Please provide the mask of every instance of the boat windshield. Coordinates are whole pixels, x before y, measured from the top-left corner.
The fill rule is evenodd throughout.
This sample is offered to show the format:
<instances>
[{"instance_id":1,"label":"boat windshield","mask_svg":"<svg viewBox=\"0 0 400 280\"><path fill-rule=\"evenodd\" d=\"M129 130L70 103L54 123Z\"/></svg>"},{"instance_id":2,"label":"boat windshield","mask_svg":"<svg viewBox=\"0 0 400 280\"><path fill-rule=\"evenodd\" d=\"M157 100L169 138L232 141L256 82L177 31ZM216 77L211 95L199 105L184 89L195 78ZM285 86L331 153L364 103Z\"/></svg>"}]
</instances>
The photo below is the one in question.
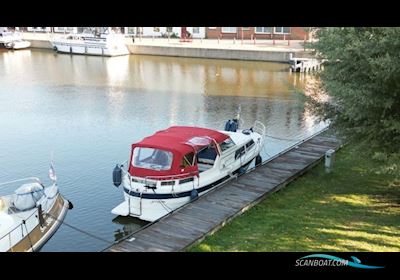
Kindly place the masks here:
<instances>
[{"instance_id":1,"label":"boat windshield","mask_svg":"<svg viewBox=\"0 0 400 280\"><path fill-rule=\"evenodd\" d=\"M229 149L230 148L234 146L235 146L235 144L231 138L230 137L226 139L226 140L219 144L222 151L222 152Z\"/></svg>"},{"instance_id":2,"label":"boat windshield","mask_svg":"<svg viewBox=\"0 0 400 280\"><path fill-rule=\"evenodd\" d=\"M173 155L171 152L157 149L141 147L136 147L133 154L132 165L136 167L144 168L154 170L167 170L171 169Z\"/></svg>"}]
</instances>

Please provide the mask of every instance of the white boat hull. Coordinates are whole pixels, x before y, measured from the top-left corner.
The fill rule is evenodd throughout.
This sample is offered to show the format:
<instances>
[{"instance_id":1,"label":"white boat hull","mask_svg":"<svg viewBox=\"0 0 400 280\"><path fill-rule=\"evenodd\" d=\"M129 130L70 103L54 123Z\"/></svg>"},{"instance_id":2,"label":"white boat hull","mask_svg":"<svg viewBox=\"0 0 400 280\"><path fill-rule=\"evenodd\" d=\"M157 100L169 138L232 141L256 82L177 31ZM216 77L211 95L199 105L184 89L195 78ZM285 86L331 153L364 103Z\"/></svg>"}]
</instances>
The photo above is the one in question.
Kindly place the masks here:
<instances>
[{"instance_id":1,"label":"white boat hull","mask_svg":"<svg viewBox=\"0 0 400 280\"><path fill-rule=\"evenodd\" d=\"M146 221L153 222L161 218L171 212L192 201L191 194L192 188L185 191L173 193L159 193L159 199L151 190L142 194L142 198L140 198L140 194L130 189L128 181L130 180L126 174L127 177L124 180L124 197L125 201L113 209L111 212L116 215L127 216L129 215ZM238 171L240 167L248 167L255 157L254 155L253 157L249 158L230 175L228 171L220 173L211 180L203 180L204 183L194 187L200 197L205 194L231 179ZM152 196L156 198L145 198ZM163 195L166 198L162 198Z\"/></svg>"},{"instance_id":2,"label":"white boat hull","mask_svg":"<svg viewBox=\"0 0 400 280\"><path fill-rule=\"evenodd\" d=\"M129 55L129 50L125 45L116 47L110 47L105 45L103 46L94 46L82 44L75 44L61 43L53 42L53 49L60 53L81 54L85 55L104 56L114 56Z\"/></svg>"},{"instance_id":3,"label":"white boat hull","mask_svg":"<svg viewBox=\"0 0 400 280\"><path fill-rule=\"evenodd\" d=\"M10 46L6 48L10 48L15 50L29 48L31 44L29 41L15 41L9 44L11 45Z\"/></svg>"}]
</instances>

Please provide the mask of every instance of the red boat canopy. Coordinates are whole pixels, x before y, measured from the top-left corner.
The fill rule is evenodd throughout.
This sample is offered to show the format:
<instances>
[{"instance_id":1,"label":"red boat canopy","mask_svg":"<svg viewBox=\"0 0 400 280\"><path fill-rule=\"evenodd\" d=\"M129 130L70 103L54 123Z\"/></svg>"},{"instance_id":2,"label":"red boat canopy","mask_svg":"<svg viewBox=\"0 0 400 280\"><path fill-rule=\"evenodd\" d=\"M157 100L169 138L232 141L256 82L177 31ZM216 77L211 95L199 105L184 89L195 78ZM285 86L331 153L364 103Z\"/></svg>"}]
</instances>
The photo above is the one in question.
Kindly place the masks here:
<instances>
[{"instance_id":1,"label":"red boat canopy","mask_svg":"<svg viewBox=\"0 0 400 280\"><path fill-rule=\"evenodd\" d=\"M167 129L159 131L137 143L132 144L131 159L131 163L129 168L129 172L132 176L147 177L168 176L175 177L178 175L183 175L189 173L198 174L198 169L196 164L184 167L182 165L182 161L184 160L184 156L195 151L196 150L201 147L207 146L213 141L220 143L229 138L229 136L214 130L203 128L184 126L173 126ZM170 168L159 170L134 166L132 163L135 148L149 148L163 151L168 155L172 153L172 163L170 163Z\"/></svg>"}]
</instances>

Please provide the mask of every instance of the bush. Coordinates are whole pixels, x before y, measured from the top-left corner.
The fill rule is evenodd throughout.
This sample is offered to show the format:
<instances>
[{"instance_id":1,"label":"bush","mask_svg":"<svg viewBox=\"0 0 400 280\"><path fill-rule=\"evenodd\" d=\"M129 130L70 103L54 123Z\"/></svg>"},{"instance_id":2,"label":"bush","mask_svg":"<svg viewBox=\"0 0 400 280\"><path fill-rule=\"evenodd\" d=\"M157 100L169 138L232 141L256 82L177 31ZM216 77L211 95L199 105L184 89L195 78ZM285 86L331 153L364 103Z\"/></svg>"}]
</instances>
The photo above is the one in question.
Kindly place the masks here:
<instances>
[{"instance_id":1,"label":"bush","mask_svg":"<svg viewBox=\"0 0 400 280\"><path fill-rule=\"evenodd\" d=\"M400 34L400 28L395 27L385 28L319 28L316 33L318 41L312 44L319 55L328 60L324 65L324 70L321 74L322 89L331 96L331 103L335 108L331 117L335 126L350 135L368 141L373 150L389 154L400 152Z\"/></svg>"}]
</instances>

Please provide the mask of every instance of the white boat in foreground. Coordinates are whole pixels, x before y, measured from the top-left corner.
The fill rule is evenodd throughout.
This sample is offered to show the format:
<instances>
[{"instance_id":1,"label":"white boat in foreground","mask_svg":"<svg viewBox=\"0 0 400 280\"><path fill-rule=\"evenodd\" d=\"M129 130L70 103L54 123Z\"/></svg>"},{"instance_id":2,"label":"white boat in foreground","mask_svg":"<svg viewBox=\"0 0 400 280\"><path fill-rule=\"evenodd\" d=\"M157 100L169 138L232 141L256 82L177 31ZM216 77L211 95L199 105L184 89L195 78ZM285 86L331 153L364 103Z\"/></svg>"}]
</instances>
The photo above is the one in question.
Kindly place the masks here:
<instances>
[{"instance_id":1,"label":"white boat in foreground","mask_svg":"<svg viewBox=\"0 0 400 280\"><path fill-rule=\"evenodd\" d=\"M25 182L17 188L12 195L0 196L0 252L28 252L37 251L47 242L60 226L68 210L72 208L72 204L60 194L55 180L51 186L45 187L38 178L27 178L0 184L0 186L11 185L22 182Z\"/></svg>"},{"instance_id":2,"label":"white boat in foreground","mask_svg":"<svg viewBox=\"0 0 400 280\"><path fill-rule=\"evenodd\" d=\"M173 126L165 130L159 131L137 143L132 144L131 155L127 165L116 165L113 174L114 185L118 187L122 183L124 195L124 202L112 209L112 213L116 215L137 217L142 220L155 221L176 209L204 194L238 174L246 171L252 161L256 158L256 164L261 163L260 152L264 144L265 136L265 126L257 120L251 129L237 130L238 120L231 120L226 124L225 131L218 131L204 128L183 126Z\"/></svg>"},{"instance_id":3,"label":"white boat in foreground","mask_svg":"<svg viewBox=\"0 0 400 280\"><path fill-rule=\"evenodd\" d=\"M54 50L61 53L80 54L90 55L105 56L113 56L128 55L129 51L125 43L125 38L123 34L102 34L97 36L93 34L87 34L84 33L80 34L70 34L61 38L52 40L51 42Z\"/></svg>"}]
</instances>

